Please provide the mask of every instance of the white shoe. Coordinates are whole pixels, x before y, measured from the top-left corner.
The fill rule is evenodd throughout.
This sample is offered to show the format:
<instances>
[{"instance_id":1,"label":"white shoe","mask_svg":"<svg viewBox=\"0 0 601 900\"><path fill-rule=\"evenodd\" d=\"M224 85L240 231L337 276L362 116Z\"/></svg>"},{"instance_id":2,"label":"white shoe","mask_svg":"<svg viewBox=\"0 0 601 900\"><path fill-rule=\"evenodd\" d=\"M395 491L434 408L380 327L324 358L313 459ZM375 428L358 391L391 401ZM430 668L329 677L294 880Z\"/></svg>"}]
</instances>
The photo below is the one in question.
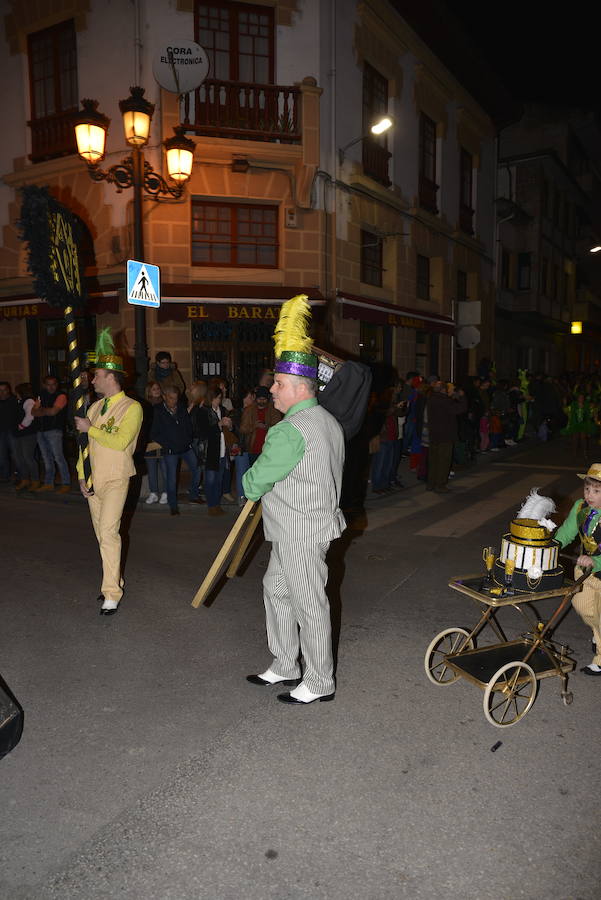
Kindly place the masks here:
<instances>
[{"instance_id":1,"label":"white shoe","mask_svg":"<svg viewBox=\"0 0 601 900\"><path fill-rule=\"evenodd\" d=\"M157 494L152 492L151 492L146 499L146 504L153 504L157 502L158 502L159 498Z\"/></svg>"},{"instance_id":2,"label":"white shoe","mask_svg":"<svg viewBox=\"0 0 601 900\"><path fill-rule=\"evenodd\" d=\"M230 502L234 503L235 501L235 497L230 493L223 493L223 498Z\"/></svg>"},{"instance_id":3,"label":"white shoe","mask_svg":"<svg viewBox=\"0 0 601 900\"><path fill-rule=\"evenodd\" d=\"M316 694L310 691L302 681L294 690L290 691L290 696L294 702L301 703L310 703L315 701L324 697L333 698L333 693L324 695L320 694Z\"/></svg>"},{"instance_id":4,"label":"white shoe","mask_svg":"<svg viewBox=\"0 0 601 900\"><path fill-rule=\"evenodd\" d=\"M160 497L159 503L163 505L167 504L168 500L166 492L163 492Z\"/></svg>"}]
</instances>

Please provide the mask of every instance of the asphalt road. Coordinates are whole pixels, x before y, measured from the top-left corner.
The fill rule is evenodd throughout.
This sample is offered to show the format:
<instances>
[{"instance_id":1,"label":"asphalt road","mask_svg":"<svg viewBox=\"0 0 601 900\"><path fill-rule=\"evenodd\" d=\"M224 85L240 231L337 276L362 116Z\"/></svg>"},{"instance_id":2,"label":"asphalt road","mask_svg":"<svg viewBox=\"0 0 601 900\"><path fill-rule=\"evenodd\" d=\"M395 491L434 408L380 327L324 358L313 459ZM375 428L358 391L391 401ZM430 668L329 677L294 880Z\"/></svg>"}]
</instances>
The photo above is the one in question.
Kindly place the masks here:
<instances>
[{"instance_id":1,"label":"asphalt road","mask_svg":"<svg viewBox=\"0 0 601 900\"><path fill-rule=\"evenodd\" d=\"M217 521L207 519L206 508L189 507L175 520L160 509L138 507L131 521L124 604L116 617L98 617L99 562L85 503L80 497L17 497L9 486L0 488L3 522L0 556L3 588L0 671L26 711L25 731L19 746L0 762L0 897L4 900L113 900L436 900L600 900L601 865L598 813L601 679L571 675L572 705L561 703L559 678L544 679L529 714L511 728L496 729L484 718L482 690L464 679L444 688L426 679L423 654L434 635L447 626L474 625L480 613L474 602L446 587L450 577L480 571L482 546L498 543L529 487L542 483L565 513L581 485L574 473L587 470L560 441L490 454L454 478L450 495L429 495L407 472L407 489L388 497L368 500L366 516L331 550L333 620L340 625L336 701L292 708L276 702L277 689L250 686L243 677L268 665L260 585L269 550L262 544L243 576L227 583L211 605L193 610L191 600L238 510ZM590 661L590 634L572 611L556 630L580 665ZM517 613L509 609L503 624L511 637L525 630ZM544 601L542 614L550 614L556 601Z\"/></svg>"}]
</instances>

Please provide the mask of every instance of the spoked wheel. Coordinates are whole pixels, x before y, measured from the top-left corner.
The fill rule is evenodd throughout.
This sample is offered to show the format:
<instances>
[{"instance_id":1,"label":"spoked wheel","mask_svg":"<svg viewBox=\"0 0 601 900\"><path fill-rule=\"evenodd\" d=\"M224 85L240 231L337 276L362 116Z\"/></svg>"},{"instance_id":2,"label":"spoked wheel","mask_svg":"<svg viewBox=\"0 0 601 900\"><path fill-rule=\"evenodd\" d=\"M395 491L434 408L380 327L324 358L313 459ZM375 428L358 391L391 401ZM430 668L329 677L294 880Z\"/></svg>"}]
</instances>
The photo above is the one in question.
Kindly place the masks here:
<instances>
[{"instance_id":1,"label":"spoked wheel","mask_svg":"<svg viewBox=\"0 0 601 900\"><path fill-rule=\"evenodd\" d=\"M509 662L504 665L492 676L485 689L483 704L485 717L491 724L497 727L506 727L514 724L524 717L534 702L537 689L537 681L534 671L526 662Z\"/></svg>"},{"instance_id":2,"label":"spoked wheel","mask_svg":"<svg viewBox=\"0 0 601 900\"><path fill-rule=\"evenodd\" d=\"M424 665L427 676L433 683L444 686L454 683L461 676L446 664L445 657L461 650L474 649L475 645L473 638L468 639L470 633L465 629L456 627L445 629L432 640L427 649L424 660Z\"/></svg>"}]
</instances>

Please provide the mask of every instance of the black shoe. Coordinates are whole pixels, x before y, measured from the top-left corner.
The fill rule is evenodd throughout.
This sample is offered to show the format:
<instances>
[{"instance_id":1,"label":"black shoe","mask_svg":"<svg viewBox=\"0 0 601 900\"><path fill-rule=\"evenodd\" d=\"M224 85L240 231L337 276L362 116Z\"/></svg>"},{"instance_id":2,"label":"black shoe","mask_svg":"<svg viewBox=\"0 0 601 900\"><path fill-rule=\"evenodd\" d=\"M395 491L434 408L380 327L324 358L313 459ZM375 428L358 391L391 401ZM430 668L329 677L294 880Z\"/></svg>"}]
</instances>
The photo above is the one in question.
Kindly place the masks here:
<instances>
[{"instance_id":1,"label":"black shoe","mask_svg":"<svg viewBox=\"0 0 601 900\"><path fill-rule=\"evenodd\" d=\"M117 611L119 607L118 606L116 607L111 609L107 609L101 608L99 612L100 616L109 616L114 615Z\"/></svg>"},{"instance_id":2,"label":"black shoe","mask_svg":"<svg viewBox=\"0 0 601 900\"><path fill-rule=\"evenodd\" d=\"M181 514L177 508L175 509L170 509L170 515L173 516L177 516Z\"/></svg>"},{"instance_id":3,"label":"black shoe","mask_svg":"<svg viewBox=\"0 0 601 900\"><path fill-rule=\"evenodd\" d=\"M588 665L581 668L580 671L586 675L590 676L597 677L601 676L601 670L597 671L591 669L589 665Z\"/></svg>"},{"instance_id":4,"label":"black shoe","mask_svg":"<svg viewBox=\"0 0 601 900\"><path fill-rule=\"evenodd\" d=\"M296 687L300 683L301 679L286 680L275 682L270 682L262 678L258 675L253 674L246 676L246 679L249 683L261 686L267 686L273 684L282 685L288 687Z\"/></svg>"},{"instance_id":5,"label":"black shoe","mask_svg":"<svg viewBox=\"0 0 601 900\"><path fill-rule=\"evenodd\" d=\"M288 704L309 705L317 701L323 702L332 701L335 697L335 693L321 696L309 701L302 701L292 697L290 693L277 694L277 698L280 702Z\"/></svg>"}]
</instances>

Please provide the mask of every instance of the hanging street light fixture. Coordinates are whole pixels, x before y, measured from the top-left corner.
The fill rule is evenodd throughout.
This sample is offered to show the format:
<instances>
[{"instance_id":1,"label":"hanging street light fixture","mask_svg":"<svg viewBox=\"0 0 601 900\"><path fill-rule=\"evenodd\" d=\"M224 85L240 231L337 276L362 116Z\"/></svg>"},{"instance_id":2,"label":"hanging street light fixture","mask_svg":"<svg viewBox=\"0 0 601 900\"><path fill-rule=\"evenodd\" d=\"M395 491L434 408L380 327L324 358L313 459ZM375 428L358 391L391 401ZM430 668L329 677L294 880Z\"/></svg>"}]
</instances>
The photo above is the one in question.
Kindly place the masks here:
<instances>
[{"instance_id":1,"label":"hanging street light fixture","mask_svg":"<svg viewBox=\"0 0 601 900\"><path fill-rule=\"evenodd\" d=\"M115 185L118 192L133 187L134 227L133 255L136 260L144 262L144 246L142 205L143 193L157 200L162 197L182 198L185 182L191 177L195 143L184 135L184 125L174 128L175 135L164 142L170 181L165 180L161 174L154 171L144 157L143 147L148 143L154 107L144 96L144 88L130 87L130 97L119 102L126 141L131 148L131 155L105 170L99 166L105 155L106 137L111 120L98 111L98 101L90 99L82 99L82 110L75 114L74 125L79 156L86 162L90 178L95 182L105 181ZM145 307L135 305L135 336L136 388L140 397L144 395L148 366L148 349L146 341Z\"/></svg>"}]
</instances>

